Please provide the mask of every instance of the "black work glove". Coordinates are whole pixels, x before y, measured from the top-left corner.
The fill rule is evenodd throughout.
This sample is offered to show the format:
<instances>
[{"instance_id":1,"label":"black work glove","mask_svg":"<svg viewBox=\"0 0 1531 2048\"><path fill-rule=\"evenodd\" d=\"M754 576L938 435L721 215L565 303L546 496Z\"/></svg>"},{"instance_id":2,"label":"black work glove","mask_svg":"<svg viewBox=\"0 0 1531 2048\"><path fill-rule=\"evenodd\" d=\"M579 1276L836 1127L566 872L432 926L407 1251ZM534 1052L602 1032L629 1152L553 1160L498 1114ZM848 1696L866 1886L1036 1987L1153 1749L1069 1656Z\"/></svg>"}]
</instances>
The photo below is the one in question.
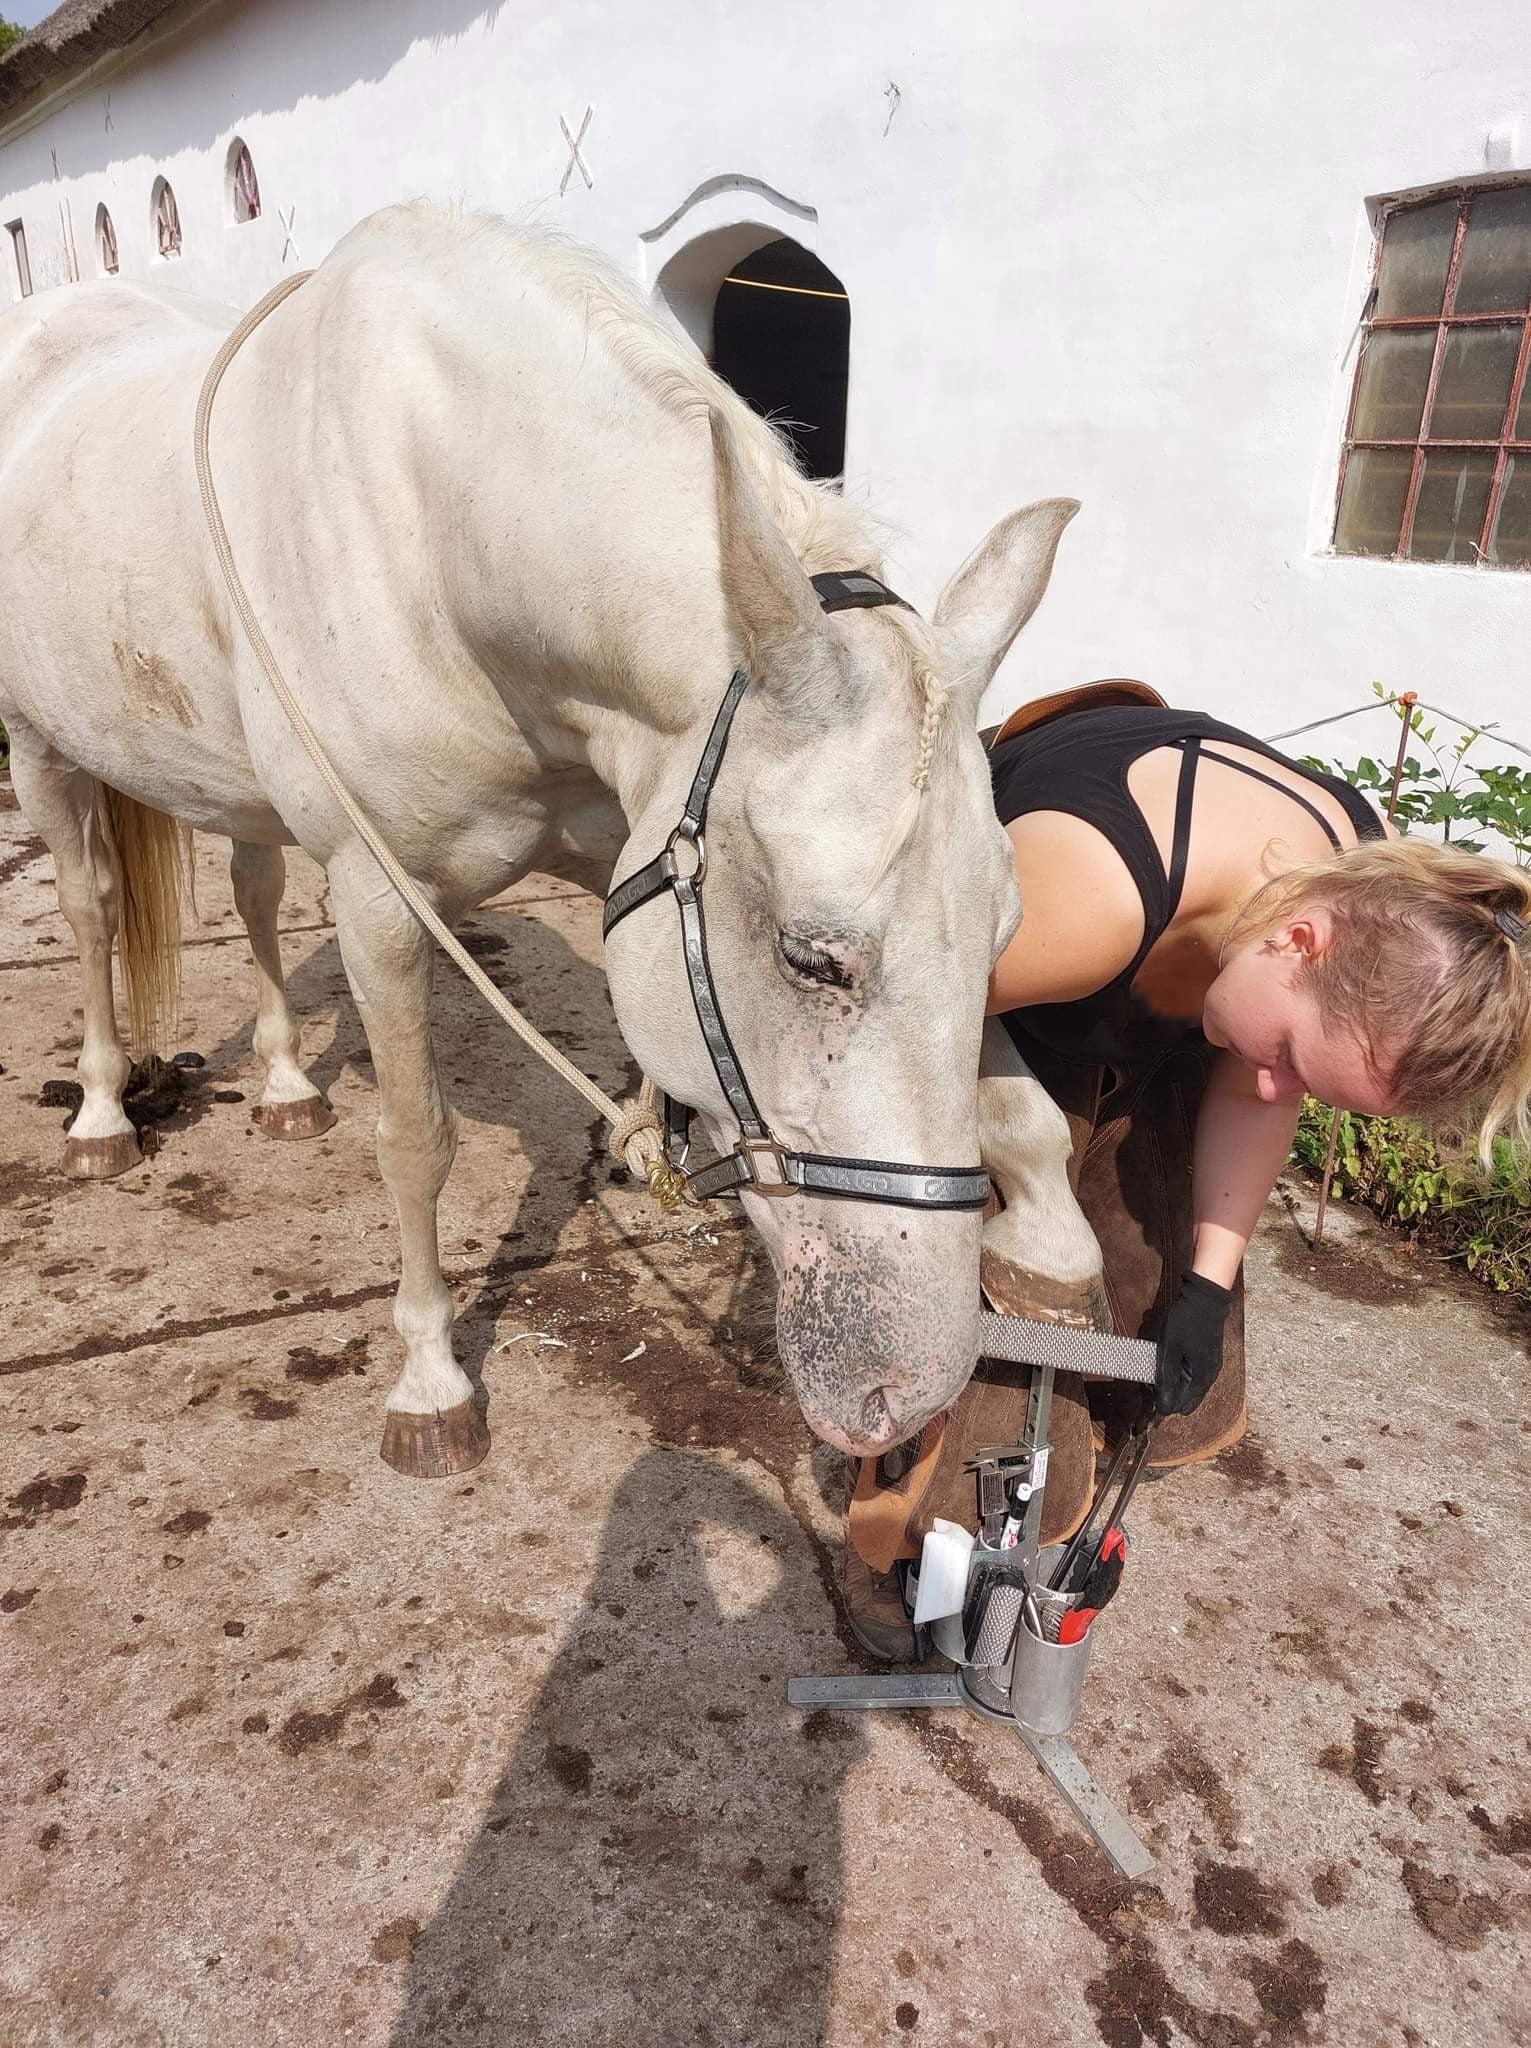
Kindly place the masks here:
<instances>
[{"instance_id":1,"label":"black work glove","mask_svg":"<svg viewBox=\"0 0 1531 2048\"><path fill-rule=\"evenodd\" d=\"M1189 1414L1197 1408L1211 1386L1222 1364L1224 1328L1233 1297L1232 1292L1193 1272L1183 1277L1180 1293L1171 1305L1159 1343L1155 1407L1158 1415Z\"/></svg>"}]
</instances>

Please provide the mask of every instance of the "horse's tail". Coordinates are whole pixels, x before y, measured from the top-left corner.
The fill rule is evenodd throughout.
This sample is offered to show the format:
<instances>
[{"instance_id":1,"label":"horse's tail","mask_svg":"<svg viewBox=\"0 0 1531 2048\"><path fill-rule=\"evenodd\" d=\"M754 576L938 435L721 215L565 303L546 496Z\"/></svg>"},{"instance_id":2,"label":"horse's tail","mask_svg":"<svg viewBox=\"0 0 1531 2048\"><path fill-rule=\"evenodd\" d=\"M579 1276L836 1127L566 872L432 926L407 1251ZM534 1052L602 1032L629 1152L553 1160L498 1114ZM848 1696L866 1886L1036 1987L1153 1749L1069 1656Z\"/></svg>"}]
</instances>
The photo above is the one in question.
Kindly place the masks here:
<instances>
[{"instance_id":1,"label":"horse's tail","mask_svg":"<svg viewBox=\"0 0 1531 2048\"><path fill-rule=\"evenodd\" d=\"M176 820L100 782L98 811L116 877L119 909L119 948L128 1013L130 1049L139 1058L154 1050L158 1041L167 1049L178 1027L181 974L181 899L190 882L191 831Z\"/></svg>"}]
</instances>

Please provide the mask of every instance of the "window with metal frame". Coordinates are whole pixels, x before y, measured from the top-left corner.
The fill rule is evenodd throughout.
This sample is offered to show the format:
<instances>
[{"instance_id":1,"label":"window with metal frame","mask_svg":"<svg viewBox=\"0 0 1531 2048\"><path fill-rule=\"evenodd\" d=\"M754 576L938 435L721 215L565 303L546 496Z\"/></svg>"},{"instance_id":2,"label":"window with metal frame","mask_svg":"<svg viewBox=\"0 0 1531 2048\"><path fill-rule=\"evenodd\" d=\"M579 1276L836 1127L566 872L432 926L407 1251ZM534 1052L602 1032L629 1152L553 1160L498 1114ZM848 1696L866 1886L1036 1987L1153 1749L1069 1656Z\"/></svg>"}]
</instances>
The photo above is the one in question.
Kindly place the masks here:
<instances>
[{"instance_id":1,"label":"window with metal frame","mask_svg":"<svg viewBox=\"0 0 1531 2048\"><path fill-rule=\"evenodd\" d=\"M254 220L261 215L261 202L258 182L249 149L242 140L236 138L230 150L228 159L229 187L234 223L239 224Z\"/></svg>"},{"instance_id":2,"label":"window with metal frame","mask_svg":"<svg viewBox=\"0 0 1531 2048\"><path fill-rule=\"evenodd\" d=\"M1340 471L1334 546L1339 553L1407 560L1531 568L1531 394L1527 391L1531 335L1531 182L1461 190L1391 206L1379 221L1375 275L1362 320L1362 337Z\"/></svg>"},{"instance_id":3,"label":"window with metal frame","mask_svg":"<svg viewBox=\"0 0 1531 2048\"><path fill-rule=\"evenodd\" d=\"M105 203L98 205L95 224L98 255L103 274L114 275L119 272L119 254L114 224Z\"/></svg>"},{"instance_id":4,"label":"window with metal frame","mask_svg":"<svg viewBox=\"0 0 1531 2048\"><path fill-rule=\"evenodd\" d=\"M21 218L5 224L11 238L20 296L24 298L31 295L33 290L24 224Z\"/></svg>"},{"instance_id":5,"label":"window with metal frame","mask_svg":"<svg viewBox=\"0 0 1531 2048\"><path fill-rule=\"evenodd\" d=\"M155 242L158 256L163 259L179 258L182 248L182 232L175 196L169 182L160 176L155 182L153 190L152 211Z\"/></svg>"}]
</instances>

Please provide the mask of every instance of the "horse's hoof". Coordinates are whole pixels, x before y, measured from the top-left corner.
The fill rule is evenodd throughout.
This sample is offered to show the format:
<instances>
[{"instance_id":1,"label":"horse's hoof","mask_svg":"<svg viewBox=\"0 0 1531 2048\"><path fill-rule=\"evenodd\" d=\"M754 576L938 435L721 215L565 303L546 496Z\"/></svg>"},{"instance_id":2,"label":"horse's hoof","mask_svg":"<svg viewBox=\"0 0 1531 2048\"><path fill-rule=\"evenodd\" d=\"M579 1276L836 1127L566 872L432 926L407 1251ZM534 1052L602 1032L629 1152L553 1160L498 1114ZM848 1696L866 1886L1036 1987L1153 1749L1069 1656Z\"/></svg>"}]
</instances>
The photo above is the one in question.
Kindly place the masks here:
<instances>
[{"instance_id":1,"label":"horse's hoof","mask_svg":"<svg viewBox=\"0 0 1531 2048\"><path fill-rule=\"evenodd\" d=\"M258 1105L254 1113L258 1126L269 1139L300 1140L320 1135L332 1128L338 1119L324 1096L318 1094L293 1100Z\"/></svg>"},{"instance_id":2,"label":"horse's hoof","mask_svg":"<svg viewBox=\"0 0 1531 2048\"><path fill-rule=\"evenodd\" d=\"M98 1137L66 1137L63 1163L65 1174L78 1179L105 1179L117 1176L141 1163L142 1155L136 1131L126 1131Z\"/></svg>"},{"instance_id":3,"label":"horse's hoof","mask_svg":"<svg viewBox=\"0 0 1531 2048\"><path fill-rule=\"evenodd\" d=\"M1030 1270L986 1247L981 1252L980 1281L991 1307L1000 1314L1109 1332L1114 1328L1102 1278L1082 1283L1063 1283Z\"/></svg>"},{"instance_id":4,"label":"horse's hoof","mask_svg":"<svg viewBox=\"0 0 1531 2048\"><path fill-rule=\"evenodd\" d=\"M451 1476L473 1469L486 1457L490 1444L490 1431L471 1397L451 1408L425 1413L387 1411L380 1455L395 1471L409 1477L432 1478Z\"/></svg>"}]
</instances>

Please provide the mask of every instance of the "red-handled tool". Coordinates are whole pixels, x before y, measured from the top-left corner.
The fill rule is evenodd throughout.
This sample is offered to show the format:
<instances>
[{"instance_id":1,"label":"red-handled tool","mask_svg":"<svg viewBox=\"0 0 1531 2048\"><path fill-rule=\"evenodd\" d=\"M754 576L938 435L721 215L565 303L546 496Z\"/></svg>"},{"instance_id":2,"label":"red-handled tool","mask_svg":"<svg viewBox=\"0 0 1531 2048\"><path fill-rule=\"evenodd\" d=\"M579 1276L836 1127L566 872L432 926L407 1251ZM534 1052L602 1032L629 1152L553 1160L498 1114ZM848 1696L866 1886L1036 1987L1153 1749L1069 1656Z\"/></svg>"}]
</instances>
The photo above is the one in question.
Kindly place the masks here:
<instances>
[{"instance_id":1,"label":"red-handled tool","mask_svg":"<svg viewBox=\"0 0 1531 2048\"><path fill-rule=\"evenodd\" d=\"M1128 1548L1125 1532L1113 1524L1107 1530L1091 1568L1072 1604L1061 1617L1058 1638L1059 1644L1072 1644L1083 1639L1096 1616L1110 1601L1119 1586Z\"/></svg>"}]
</instances>

